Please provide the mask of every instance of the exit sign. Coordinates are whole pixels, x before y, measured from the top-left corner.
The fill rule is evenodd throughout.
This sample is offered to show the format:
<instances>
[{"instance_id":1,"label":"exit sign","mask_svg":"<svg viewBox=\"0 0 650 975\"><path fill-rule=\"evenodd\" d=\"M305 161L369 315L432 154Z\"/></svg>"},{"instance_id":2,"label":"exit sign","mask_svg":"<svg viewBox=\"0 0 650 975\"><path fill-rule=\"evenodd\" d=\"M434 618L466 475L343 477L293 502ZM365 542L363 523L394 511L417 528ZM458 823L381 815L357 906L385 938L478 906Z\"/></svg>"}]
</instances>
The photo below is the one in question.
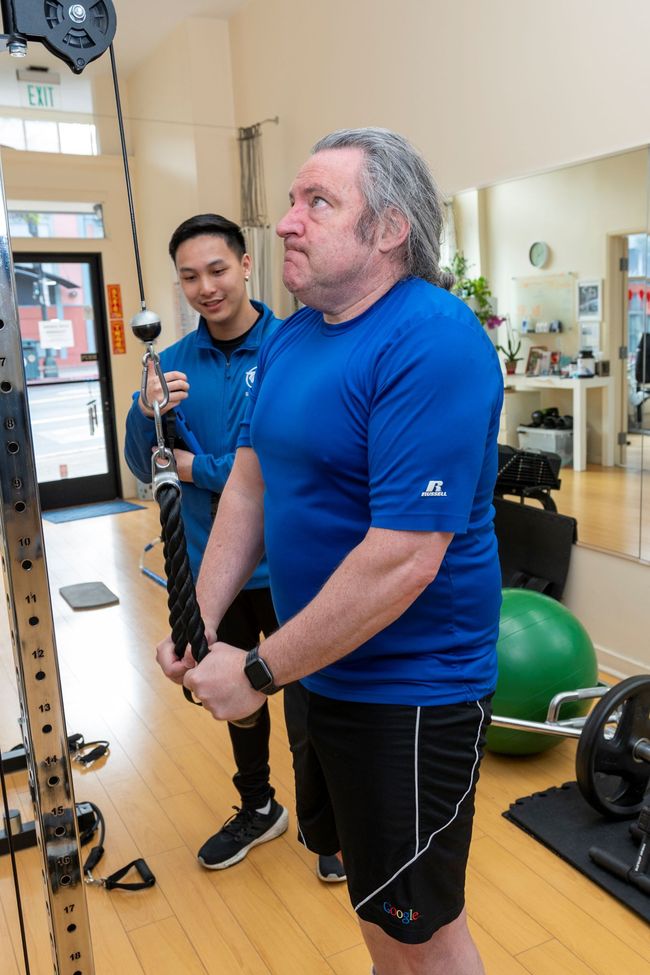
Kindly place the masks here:
<instances>
[{"instance_id":1,"label":"exit sign","mask_svg":"<svg viewBox=\"0 0 650 975\"><path fill-rule=\"evenodd\" d=\"M21 101L24 106L35 109L53 109L58 107L58 91L56 87L50 84L40 83L27 83L25 86L21 85L22 91L22 96Z\"/></svg>"}]
</instances>

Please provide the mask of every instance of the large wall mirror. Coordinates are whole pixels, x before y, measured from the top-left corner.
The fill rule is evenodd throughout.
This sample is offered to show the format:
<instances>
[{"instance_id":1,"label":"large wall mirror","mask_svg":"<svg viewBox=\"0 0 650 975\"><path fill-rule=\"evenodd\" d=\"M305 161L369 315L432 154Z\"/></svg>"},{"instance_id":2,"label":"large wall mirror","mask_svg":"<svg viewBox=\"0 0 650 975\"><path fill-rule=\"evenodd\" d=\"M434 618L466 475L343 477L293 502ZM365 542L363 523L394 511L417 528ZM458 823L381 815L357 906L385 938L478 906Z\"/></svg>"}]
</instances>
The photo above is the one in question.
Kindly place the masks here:
<instances>
[{"instance_id":1,"label":"large wall mirror","mask_svg":"<svg viewBox=\"0 0 650 975\"><path fill-rule=\"evenodd\" d=\"M516 447L529 445L568 454L570 463L560 469L561 488L552 494L559 511L577 518L579 543L650 562L650 296L648 280L648 147L641 148L458 194L451 201L456 247L469 264L468 276L484 275L496 300L497 315L508 319L493 330L496 344L506 345L508 328L521 346L515 376L505 376L506 394L500 441ZM536 431L525 432L534 411L554 408L561 417L574 417L572 436L545 428L540 441ZM578 378L591 371L598 374L594 379ZM582 465L578 456L583 436Z\"/></svg>"}]
</instances>

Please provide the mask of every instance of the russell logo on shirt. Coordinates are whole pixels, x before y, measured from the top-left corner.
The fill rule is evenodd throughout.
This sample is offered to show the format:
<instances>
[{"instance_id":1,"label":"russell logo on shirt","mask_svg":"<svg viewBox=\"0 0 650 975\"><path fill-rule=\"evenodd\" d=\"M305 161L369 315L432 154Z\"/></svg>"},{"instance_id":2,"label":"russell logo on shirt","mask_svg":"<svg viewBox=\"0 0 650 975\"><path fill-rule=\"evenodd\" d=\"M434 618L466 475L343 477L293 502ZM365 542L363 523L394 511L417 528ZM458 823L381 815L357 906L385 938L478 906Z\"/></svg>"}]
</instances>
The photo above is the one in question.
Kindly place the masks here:
<instances>
[{"instance_id":1,"label":"russell logo on shirt","mask_svg":"<svg viewBox=\"0 0 650 975\"><path fill-rule=\"evenodd\" d=\"M430 480L424 492L422 492L421 497L447 497L447 492L443 490L443 481L439 480Z\"/></svg>"}]
</instances>

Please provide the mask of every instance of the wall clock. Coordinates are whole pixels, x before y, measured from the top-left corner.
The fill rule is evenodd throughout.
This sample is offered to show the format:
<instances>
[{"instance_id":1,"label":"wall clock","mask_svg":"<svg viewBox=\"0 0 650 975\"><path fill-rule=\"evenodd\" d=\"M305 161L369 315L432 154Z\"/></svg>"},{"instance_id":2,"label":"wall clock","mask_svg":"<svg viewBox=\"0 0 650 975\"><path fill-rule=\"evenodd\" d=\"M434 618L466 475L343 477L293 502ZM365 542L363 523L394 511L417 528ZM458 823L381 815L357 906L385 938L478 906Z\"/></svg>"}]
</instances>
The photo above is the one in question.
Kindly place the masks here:
<instances>
[{"instance_id":1,"label":"wall clock","mask_svg":"<svg viewBox=\"0 0 650 975\"><path fill-rule=\"evenodd\" d=\"M544 241L536 241L531 246L529 250L529 258L530 262L534 267L539 268L544 267L548 260L549 256L549 247Z\"/></svg>"}]
</instances>

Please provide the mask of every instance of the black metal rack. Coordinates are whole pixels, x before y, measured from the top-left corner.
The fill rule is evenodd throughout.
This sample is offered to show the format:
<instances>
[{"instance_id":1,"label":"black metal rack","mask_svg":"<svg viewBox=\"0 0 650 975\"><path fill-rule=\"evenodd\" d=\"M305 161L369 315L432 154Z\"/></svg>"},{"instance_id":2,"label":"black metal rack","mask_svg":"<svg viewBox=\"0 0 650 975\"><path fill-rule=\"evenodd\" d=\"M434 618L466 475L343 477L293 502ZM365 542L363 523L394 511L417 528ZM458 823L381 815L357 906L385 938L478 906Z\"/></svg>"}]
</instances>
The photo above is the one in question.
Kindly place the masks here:
<instances>
[{"instance_id":1,"label":"black metal rack","mask_svg":"<svg viewBox=\"0 0 650 975\"><path fill-rule=\"evenodd\" d=\"M557 506L550 494L551 490L558 490L562 484L558 476L561 465L561 457L555 453L529 449L518 449L505 445L498 445L498 474L494 492L497 497L508 495L518 496L523 504L528 499L538 500L546 510L557 511Z\"/></svg>"}]
</instances>

